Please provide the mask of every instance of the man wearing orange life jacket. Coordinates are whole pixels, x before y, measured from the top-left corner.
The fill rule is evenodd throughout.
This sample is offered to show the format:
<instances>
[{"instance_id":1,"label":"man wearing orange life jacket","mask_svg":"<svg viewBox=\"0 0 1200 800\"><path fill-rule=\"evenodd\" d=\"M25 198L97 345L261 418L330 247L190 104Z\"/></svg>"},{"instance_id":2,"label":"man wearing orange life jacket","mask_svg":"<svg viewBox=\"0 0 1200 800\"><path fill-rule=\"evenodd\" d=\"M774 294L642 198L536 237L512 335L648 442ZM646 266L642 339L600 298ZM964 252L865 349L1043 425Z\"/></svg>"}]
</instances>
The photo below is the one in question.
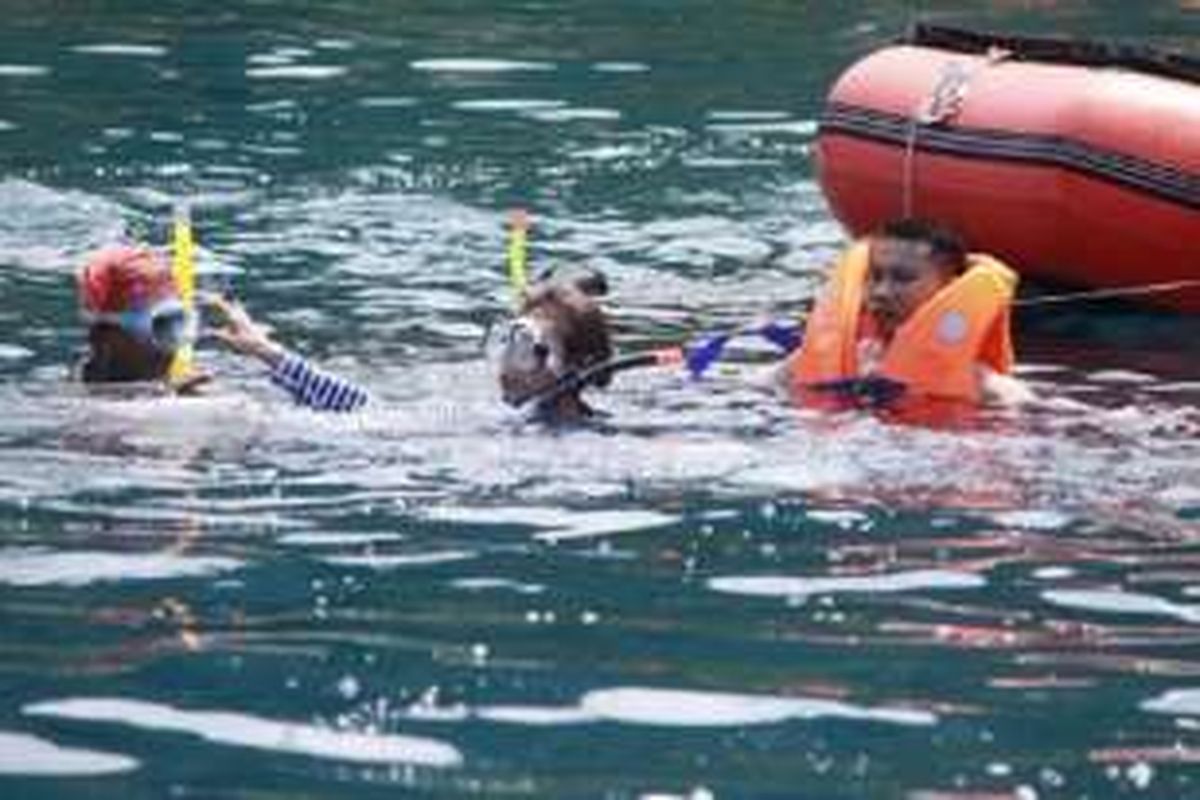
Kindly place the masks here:
<instances>
[{"instance_id":1,"label":"man wearing orange life jacket","mask_svg":"<svg viewBox=\"0 0 1200 800\"><path fill-rule=\"evenodd\" d=\"M1015 273L991 257L966 253L958 237L943 228L925 221L905 219L889 223L845 252L809 317L802 346L784 363L792 398L806 404L829 396L829 390L853 385L858 378L877 378L884 387L903 388L905 394L969 403L994 402L1013 404L1029 399L1029 391L1011 375L1014 359L1009 327L1012 299L1018 279Z\"/></svg>"}]
</instances>

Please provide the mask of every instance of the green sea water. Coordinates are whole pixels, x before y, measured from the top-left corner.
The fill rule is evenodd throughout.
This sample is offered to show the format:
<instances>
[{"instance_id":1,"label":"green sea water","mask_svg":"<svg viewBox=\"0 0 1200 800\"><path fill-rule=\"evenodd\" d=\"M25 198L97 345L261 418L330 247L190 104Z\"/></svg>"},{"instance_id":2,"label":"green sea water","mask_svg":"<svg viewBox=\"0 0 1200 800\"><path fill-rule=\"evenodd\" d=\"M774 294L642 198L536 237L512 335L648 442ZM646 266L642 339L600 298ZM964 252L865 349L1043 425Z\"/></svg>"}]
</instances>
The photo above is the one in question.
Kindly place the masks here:
<instances>
[{"instance_id":1,"label":"green sea water","mask_svg":"<svg viewBox=\"0 0 1200 800\"><path fill-rule=\"evenodd\" d=\"M1192 2L867 2L645 0L223 3L11 0L0 26L0 792L6 798L586 797L591 798L1180 798L1200 796L1200 353L1196 320L1134 309L1079 305L1017 316L1024 375L1049 402L1042 410L985 416L967 431L898 426L863 413L824 418L781 406L745 380L771 354L749 342L733 347L727 367L697 384L668 369L627 373L596 397L605 425L559 432L523 425L499 405L483 342L510 305L504 277L505 217L514 206L530 210L532 266L588 264L606 271L620 347L668 344L804 305L845 240L814 182L810 151L825 90L840 71L918 18L1022 32L1109 36L1197 51L1200 13ZM87 250L126 235L163 243L172 203L193 206L203 285L232 290L289 345L371 389L375 409L351 420L296 411L255 366L204 343L198 358L221 377L212 397L189 401L85 397L67 378L83 346L71 276Z\"/></svg>"}]
</instances>

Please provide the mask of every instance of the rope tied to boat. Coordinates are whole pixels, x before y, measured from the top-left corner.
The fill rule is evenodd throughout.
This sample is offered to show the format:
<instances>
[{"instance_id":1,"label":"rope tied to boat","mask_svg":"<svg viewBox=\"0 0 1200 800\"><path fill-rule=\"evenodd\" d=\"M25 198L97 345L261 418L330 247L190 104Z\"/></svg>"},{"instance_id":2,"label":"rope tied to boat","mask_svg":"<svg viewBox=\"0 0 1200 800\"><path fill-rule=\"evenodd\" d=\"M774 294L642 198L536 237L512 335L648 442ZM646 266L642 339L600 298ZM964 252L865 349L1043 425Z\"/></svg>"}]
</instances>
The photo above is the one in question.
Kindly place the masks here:
<instances>
[{"instance_id":1,"label":"rope tied to boat","mask_svg":"<svg viewBox=\"0 0 1200 800\"><path fill-rule=\"evenodd\" d=\"M943 67L940 75L929 95L922 99L909 120L904 157L902 188L902 216L909 217L913 215L913 186L915 178L917 140L922 126L947 125L962 112L972 80L981 72L1008 59L1013 55L1012 51L997 47L991 47L977 66L971 68L962 60L949 61Z\"/></svg>"},{"instance_id":2,"label":"rope tied to boat","mask_svg":"<svg viewBox=\"0 0 1200 800\"><path fill-rule=\"evenodd\" d=\"M1181 279L1171 281L1125 286L1103 288L1025 298L1014 301L1013 305L1019 307L1027 307L1083 301L1142 296L1191 289L1200 289L1200 279Z\"/></svg>"}]
</instances>

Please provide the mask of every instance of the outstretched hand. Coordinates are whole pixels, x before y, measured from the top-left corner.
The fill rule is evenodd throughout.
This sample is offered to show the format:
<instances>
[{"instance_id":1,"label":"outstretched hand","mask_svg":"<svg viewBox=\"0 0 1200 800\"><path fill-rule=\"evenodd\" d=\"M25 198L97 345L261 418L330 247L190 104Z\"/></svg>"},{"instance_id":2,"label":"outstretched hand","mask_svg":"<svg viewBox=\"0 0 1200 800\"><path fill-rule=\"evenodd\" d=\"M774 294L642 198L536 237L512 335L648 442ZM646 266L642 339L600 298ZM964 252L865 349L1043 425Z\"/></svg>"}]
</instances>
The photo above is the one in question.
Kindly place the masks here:
<instances>
[{"instance_id":1,"label":"outstretched hand","mask_svg":"<svg viewBox=\"0 0 1200 800\"><path fill-rule=\"evenodd\" d=\"M284 349L271 339L267 328L255 322L241 304L215 294L204 294L199 298L203 304L217 313L224 320L224 325L209 330L209 334L236 352L256 357L273 366L284 356Z\"/></svg>"}]
</instances>

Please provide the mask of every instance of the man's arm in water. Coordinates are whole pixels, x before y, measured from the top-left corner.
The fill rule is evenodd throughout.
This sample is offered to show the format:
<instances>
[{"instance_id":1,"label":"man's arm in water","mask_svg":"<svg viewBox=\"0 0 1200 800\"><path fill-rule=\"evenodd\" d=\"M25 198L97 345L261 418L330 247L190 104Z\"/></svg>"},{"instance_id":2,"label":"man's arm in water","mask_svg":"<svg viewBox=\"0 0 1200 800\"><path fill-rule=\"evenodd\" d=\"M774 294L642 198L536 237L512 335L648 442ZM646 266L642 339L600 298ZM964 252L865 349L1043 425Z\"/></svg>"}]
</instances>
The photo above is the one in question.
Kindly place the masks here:
<instances>
[{"instance_id":1,"label":"man's arm in water","mask_svg":"<svg viewBox=\"0 0 1200 800\"><path fill-rule=\"evenodd\" d=\"M253 321L242 306L219 296L207 296L206 303L223 317L226 323L224 327L213 329L212 335L237 352L257 358L271 369L271 380L290 394L297 404L316 410L341 412L358 410L369 402L370 396L365 389L345 379L319 369L300 356L287 350L272 339L264 328Z\"/></svg>"}]
</instances>

